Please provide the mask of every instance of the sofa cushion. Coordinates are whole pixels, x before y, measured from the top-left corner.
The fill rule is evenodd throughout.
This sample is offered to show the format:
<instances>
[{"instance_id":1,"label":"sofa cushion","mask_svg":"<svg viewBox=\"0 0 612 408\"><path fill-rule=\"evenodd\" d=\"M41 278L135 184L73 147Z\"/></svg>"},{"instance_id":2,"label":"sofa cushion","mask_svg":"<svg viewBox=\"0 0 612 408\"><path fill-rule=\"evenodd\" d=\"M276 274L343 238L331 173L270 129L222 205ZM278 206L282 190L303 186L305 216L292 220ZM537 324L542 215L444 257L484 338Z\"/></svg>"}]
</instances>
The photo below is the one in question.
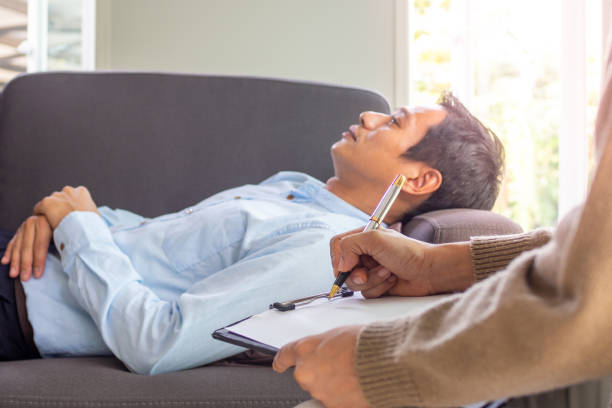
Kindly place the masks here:
<instances>
[{"instance_id":1,"label":"sofa cushion","mask_svg":"<svg viewBox=\"0 0 612 408\"><path fill-rule=\"evenodd\" d=\"M308 395L293 380L292 371L281 374L274 373L270 367L248 366L210 366L155 376L143 376L128 372L118 360L108 357L68 358L41 360L26 360L0 364L0 407L94 407L98 408L115 407L217 407L221 408L244 407L292 407L307 399Z\"/></svg>"}]
</instances>

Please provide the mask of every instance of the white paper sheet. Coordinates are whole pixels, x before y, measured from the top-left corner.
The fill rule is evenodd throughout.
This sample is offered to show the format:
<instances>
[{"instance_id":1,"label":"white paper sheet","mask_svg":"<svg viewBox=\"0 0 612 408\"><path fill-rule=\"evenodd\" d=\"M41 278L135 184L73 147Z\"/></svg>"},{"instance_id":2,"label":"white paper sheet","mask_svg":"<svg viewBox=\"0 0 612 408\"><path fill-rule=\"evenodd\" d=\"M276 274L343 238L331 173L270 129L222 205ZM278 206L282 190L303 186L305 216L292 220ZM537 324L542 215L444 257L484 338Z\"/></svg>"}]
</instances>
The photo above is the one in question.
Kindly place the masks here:
<instances>
[{"instance_id":1,"label":"white paper sheet","mask_svg":"<svg viewBox=\"0 0 612 408\"><path fill-rule=\"evenodd\" d=\"M331 302L326 299L319 299L309 304L297 307L294 311L283 312L276 310L270 310L253 316L227 329L232 332L257 341L279 348L288 343L306 336L320 333L339 326L357 324L366 324L376 321L393 319L415 313L451 295L406 298L404 297L387 297L375 299L364 299L358 292L351 297L335 299Z\"/></svg>"}]
</instances>

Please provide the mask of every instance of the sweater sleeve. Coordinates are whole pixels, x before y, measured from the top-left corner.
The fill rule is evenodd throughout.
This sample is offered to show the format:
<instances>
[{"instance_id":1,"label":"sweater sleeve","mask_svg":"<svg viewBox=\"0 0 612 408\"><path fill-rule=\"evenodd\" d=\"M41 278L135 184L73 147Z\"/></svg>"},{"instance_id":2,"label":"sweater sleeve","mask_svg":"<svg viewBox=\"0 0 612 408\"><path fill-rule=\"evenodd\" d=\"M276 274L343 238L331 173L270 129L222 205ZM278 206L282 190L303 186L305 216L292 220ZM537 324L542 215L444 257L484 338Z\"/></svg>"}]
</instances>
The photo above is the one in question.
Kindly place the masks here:
<instances>
[{"instance_id":1,"label":"sweater sleeve","mask_svg":"<svg viewBox=\"0 0 612 408\"><path fill-rule=\"evenodd\" d=\"M370 324L360 333L355 360L356 370L365 396L373 407L424 406L454 406L511 396L531 394L612 373L612 354L607 341L600 341L612 332L612 321L608 315L612 305L609 289L612 285L612 259L606 237L612 236L612 205L606 203L597 221L586 226L584 216L577 235L573 240L581 214L578 208L561 223L549 244L519 256L506 269L475 285L463 294L446 299L417 315L393 321ZM612 195L612 185L606 194Z\"/></svg>"},{"instance_id":2,"label":"sweater sleeve","mask_svg":"<svg viewBox=\"0 0 612 408\"><path fill-rule=\"evenodd\" d=\"M540 229L520 234L497 236L492 236L472 237L470 241L470 250L472 259L473 269L476 281L480 281L488 277L495 272L505 269L510 263L514 259L522 253L542 246L549 242L551 235L551 231L547 229Z\"/></svg>"}]
</instances>

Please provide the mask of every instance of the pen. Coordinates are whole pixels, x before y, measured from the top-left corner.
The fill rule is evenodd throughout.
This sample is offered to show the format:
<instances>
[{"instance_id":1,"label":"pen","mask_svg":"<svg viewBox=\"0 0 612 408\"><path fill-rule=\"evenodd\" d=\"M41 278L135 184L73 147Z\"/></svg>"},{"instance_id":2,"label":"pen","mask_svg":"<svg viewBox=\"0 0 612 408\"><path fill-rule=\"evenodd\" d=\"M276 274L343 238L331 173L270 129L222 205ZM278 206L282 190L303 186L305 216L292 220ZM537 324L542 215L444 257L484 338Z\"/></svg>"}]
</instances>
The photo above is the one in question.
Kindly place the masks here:
<instances>
[{"instance_id":1,"label":"pen","mask_svg":"<svg viewBox=\"0 0 612 408\"><path fill-rule=\"evenodd\" d=\"M369 221L364 228L363 232L379 228L381 223L393 204L405 182L406 182L406 177L400 174L396 176L394 180L384 194L370 217ZM331 300L338 291L352 271L347 272L340 272L337 277L328 295L328 300Z\"/></svg>"}]
</instances>

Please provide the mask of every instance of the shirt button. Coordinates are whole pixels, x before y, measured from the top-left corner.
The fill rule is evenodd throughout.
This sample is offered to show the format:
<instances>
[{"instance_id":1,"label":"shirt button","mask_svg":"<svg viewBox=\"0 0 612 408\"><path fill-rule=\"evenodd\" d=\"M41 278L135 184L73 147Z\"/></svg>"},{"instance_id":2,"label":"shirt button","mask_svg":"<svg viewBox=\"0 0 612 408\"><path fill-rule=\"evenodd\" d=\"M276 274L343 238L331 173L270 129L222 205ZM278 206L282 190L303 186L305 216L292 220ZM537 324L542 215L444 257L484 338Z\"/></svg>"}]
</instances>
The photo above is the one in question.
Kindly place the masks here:
<instances>
[{"instance_id":1,"label":"shirt button","mask_svg":"<svg viewBox=\"0 0 612 408\"><path fill-rule=\"evenodd\" d=\"M140 224L141 226L146 224L147 222L148 221L144 221L144 220L140 222Z\"/></svg>"},{"instance_id":2,"label":"shirt button","mask_svg":"<svg viewBox=\"0 0 612 408\"><path fill-rule=\"evenodd\" d=\"M289 194L286 198L288 200L293 200L295 198L293 194Z\"/></svg>"},{"instance_id":3,"label":"shirt button","mask_svg":"<svg viewBox=\"0 0 612 408\"><path fill-rule=\"evenodd\" d=\"M60 250L64 251L63 250L65 249L65 245L66 244L62 243L60 245Z\"/></svg>"},{"instance_id":4,"label":"shirt button","mask_svg":"<svg viewBox=\"0 0 612 408\"><path fill-rule=\"evenodd\" d=\"M233 198L237 200L243 198L240 196L236 196Z\"/></svg>"},{"instance_id":5,"label":"shirt button","mask_svg":"<svg viewBox=\"0 0 612 408\"><path fill-rule=\"evenodd\" d=\"M191 208L189 208L185 210L186 215L187 214L191 214L193 211L193 209Z\"/></svg>"}]
</instances>

